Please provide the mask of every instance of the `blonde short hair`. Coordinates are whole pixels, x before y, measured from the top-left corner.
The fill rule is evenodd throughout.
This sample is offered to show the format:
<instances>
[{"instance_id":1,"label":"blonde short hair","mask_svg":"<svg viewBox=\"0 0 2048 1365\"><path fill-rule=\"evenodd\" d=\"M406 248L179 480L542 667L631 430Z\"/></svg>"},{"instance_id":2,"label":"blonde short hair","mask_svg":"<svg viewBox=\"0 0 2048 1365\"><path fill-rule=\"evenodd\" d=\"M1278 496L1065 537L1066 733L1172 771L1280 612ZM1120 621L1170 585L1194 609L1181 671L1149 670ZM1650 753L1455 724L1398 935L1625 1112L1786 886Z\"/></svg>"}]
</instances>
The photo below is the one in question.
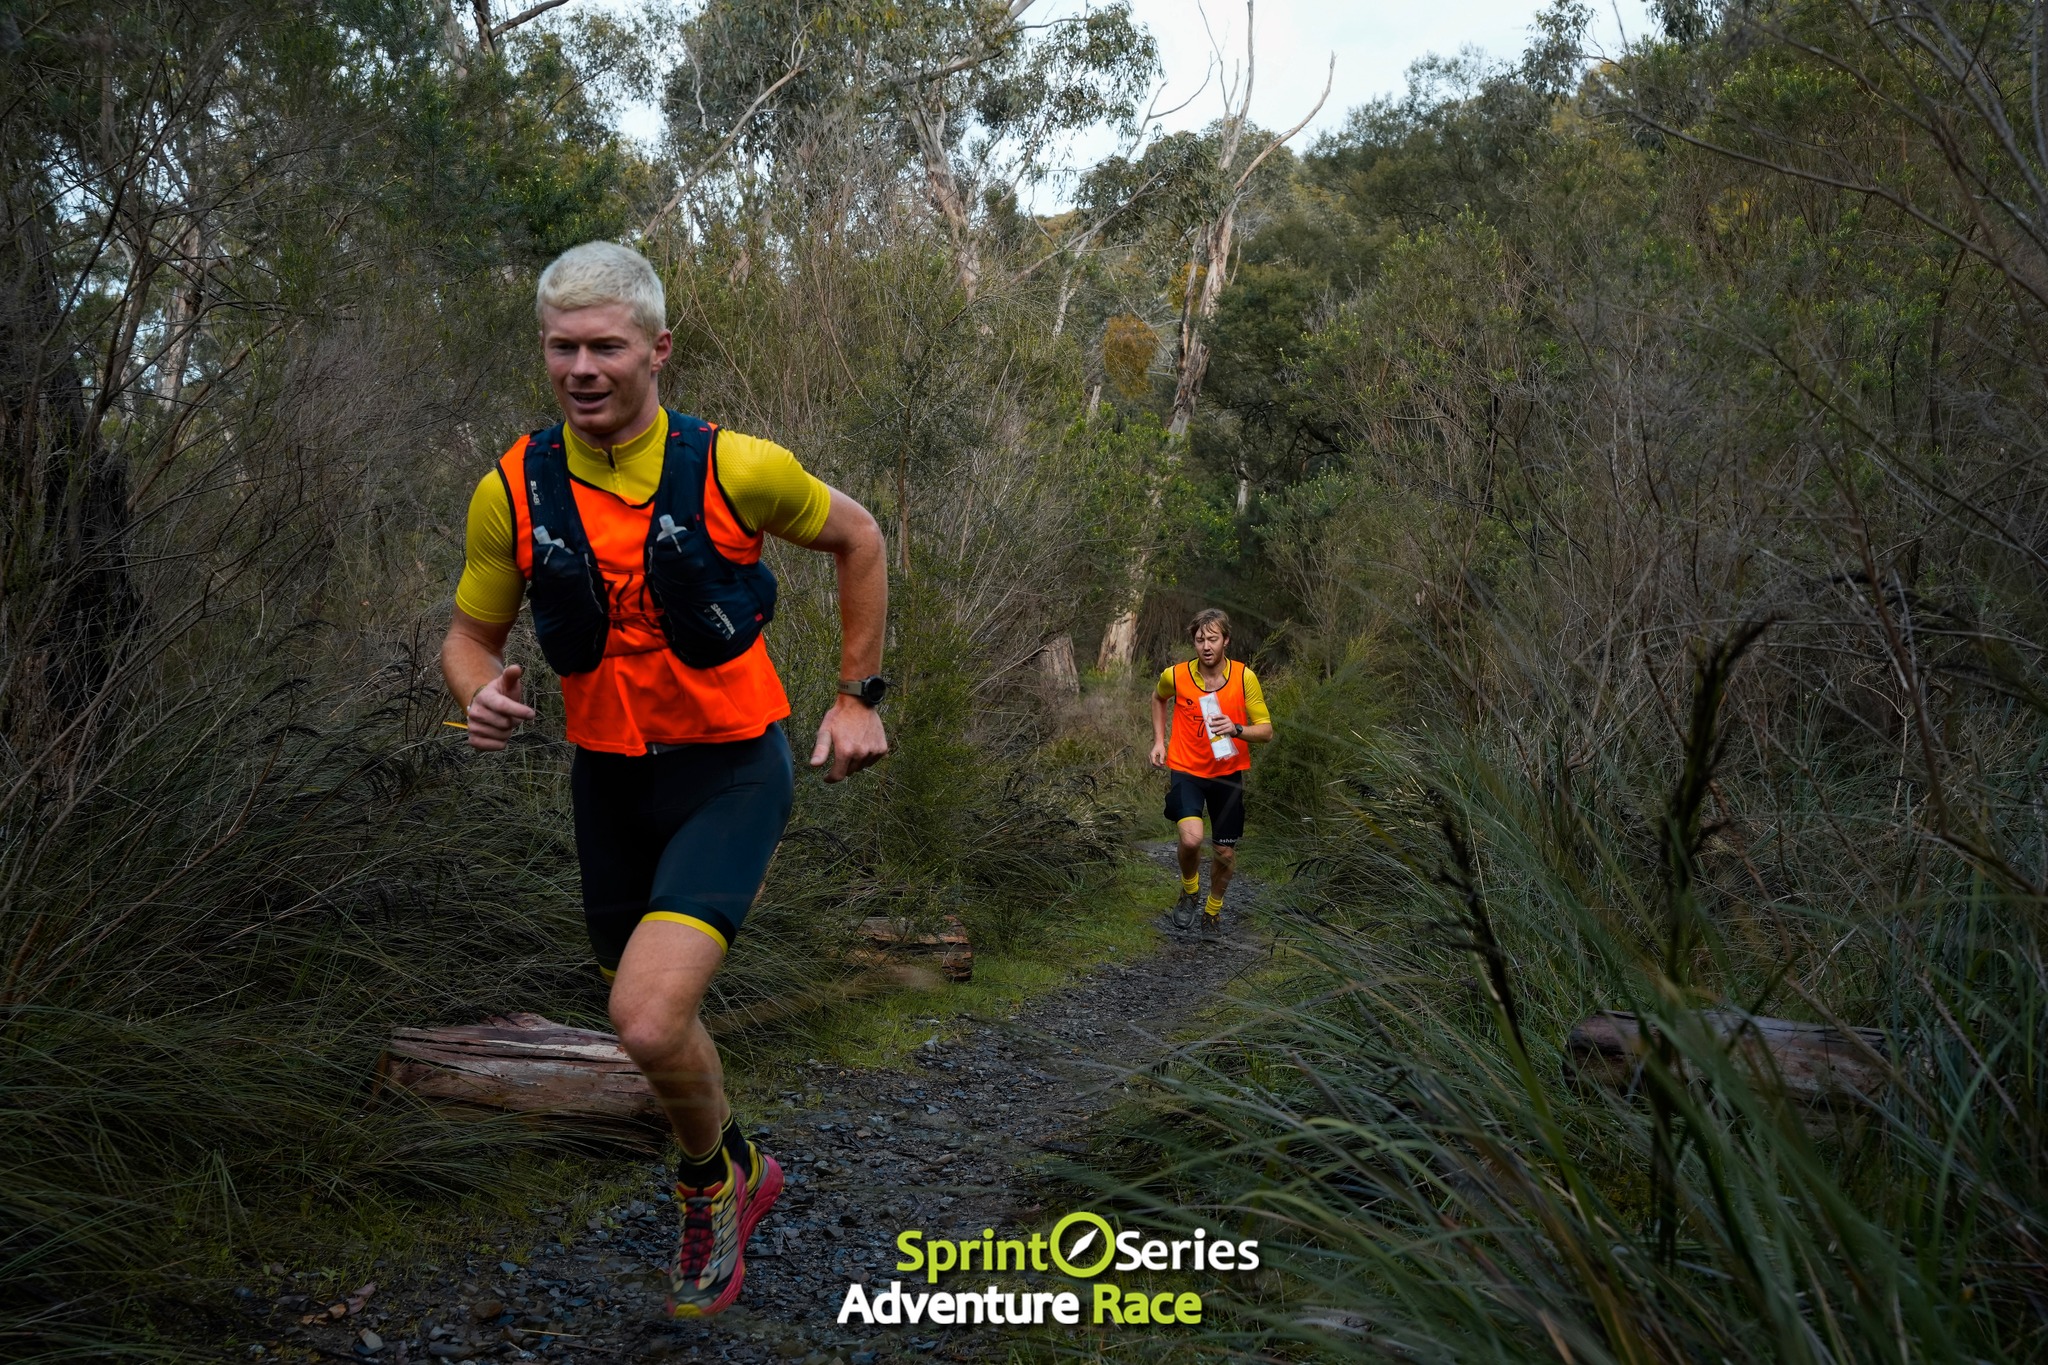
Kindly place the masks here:
<instances>
[{"instance_id":1,"label":"blonde short hair","mask_svg":"<svg viewBox=\"0 0 2048 1365\"><path fill-rule=\"evenodd\" d=\"M641 325L652 339L665 329L665 291L657 273L644 256L628 247L609 241L592 241L568 249L547 266L538 278L536 310L554 309L560 311L613 303L626 303L635 321Z\"/></svg>"}]
</instances>

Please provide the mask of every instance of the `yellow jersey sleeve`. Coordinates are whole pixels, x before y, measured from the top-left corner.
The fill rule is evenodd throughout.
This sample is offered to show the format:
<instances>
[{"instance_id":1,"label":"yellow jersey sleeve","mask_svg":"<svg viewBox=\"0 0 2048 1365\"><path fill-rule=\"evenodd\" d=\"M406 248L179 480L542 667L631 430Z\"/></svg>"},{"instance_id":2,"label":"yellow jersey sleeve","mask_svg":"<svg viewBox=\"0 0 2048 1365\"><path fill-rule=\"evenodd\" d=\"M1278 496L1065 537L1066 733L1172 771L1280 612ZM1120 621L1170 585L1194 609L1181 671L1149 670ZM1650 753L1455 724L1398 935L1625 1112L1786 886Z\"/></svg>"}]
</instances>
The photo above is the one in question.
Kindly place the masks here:
<instances>
[{"instance_id":1,"label":"yellow jersey sleeve","mask_svg":"<svg viewBox=\"0 0 2048 1365\"><path fill-rule=\"evenodd\" d=\"M1170 666L1161 673L1155 689L1155 696L1163 700L1172 700L1175 695L1175 684L1173 676L1174 668Z\"/></svg>"},{"instance_id":2,"label":"yellow jersey sleeve","mask_svg":"<svg viewBox=\"0 0 2048 1365\"><path fill-rule=\"evenodd\" d=\"M524 579L517 566L514 549L514 522L506 488L498 470L494 468L483 476L473 493L467 513L464 566L455 594L455 606L477 620L499 624L509 623L517 617L524 590Z\"/></svg>"},{"instance_id":3,"label":"yellow jersey sleeve","mask_svg":"<svg viewBox=\"0 0 2048 1365\"><path fill-rule=\"evenodd\" d=\"M1255 673L1248 667L1244 667L1242 680L1249 724L1271 724L1271 716L1263 695L1262 688Z\"/></svg>"},{"instance_id":4,"label":"yellow jersey sleeve","mask_svg":"<svg viewBox=\"0 0 2048 1365\"><path fill-rule=\"evenodd\" d=\"M790 451L772 442L726 430L719 431L716 452L718 482L749 530L768 533L804 546L812 543L823 529L830 507L830 488L805 470Z\"/></svg>"}]
</instances>

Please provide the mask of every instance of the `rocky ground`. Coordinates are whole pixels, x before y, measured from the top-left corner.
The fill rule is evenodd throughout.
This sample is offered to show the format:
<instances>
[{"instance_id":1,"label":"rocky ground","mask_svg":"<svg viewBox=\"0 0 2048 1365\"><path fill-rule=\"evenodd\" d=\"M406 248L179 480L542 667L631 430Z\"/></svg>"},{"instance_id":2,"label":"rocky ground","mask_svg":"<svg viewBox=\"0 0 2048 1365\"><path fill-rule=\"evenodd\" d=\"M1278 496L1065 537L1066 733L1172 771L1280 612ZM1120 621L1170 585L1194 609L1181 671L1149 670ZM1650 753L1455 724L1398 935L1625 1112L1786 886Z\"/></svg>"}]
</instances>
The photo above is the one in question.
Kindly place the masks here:
<instances>
[{"instance_id":1,"label":"rocky ground","mask_svg":"<svg viewBox=\"0 0 2048 1365\"><path fill-rule=\"evenodd\" d=\"M1059 1197L1047 1165L1081 1154L1089 1120L1198 1016L1230 978L1258 964L1269 947L1237 910L1246 898L1234 889L1223 940L1210 943L1162 937L1155 952L1138 960L1104 965L1019 1018L936 1033L905 1070L845 1070L810 1061L787 1076L777 1113L744 1115L758 1140L785 1165L788 1188L749 1244L743 1299L733 1310L703 1324L676 1324L659 1316L676 1232L665 1165L644 1165L632 1196L581 1226L569 1227L559 1212L540 1216L555 1229L541 1240L507 1241L493 1254L392 1272L370 1291L331 1304L299 1295L242 1290L253 1344L237 1360L334 1358L416 1365L423 1361L491 1358L599 1365L652 1360L874 1362L931 1358L976 1359L1007 1353L1001 1339L985 1329L840 1327L835 1319L851 1280L880 1291L895 1276L896 1233L915 1226L931 1237L976 1238L983 1229L1041 1228L1044 1200Z\"/></svg>"}]
</instances>

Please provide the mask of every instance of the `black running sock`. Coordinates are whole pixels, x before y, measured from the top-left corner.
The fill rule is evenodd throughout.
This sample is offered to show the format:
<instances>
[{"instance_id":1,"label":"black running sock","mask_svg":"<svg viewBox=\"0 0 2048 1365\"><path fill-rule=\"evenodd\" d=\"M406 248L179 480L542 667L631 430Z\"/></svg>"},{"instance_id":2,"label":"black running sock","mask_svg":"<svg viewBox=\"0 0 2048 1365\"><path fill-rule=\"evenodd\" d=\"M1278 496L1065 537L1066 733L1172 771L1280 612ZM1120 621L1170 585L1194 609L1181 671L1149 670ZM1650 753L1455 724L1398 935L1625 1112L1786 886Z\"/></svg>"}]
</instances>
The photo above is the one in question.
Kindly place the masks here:
<instances>
[{"instance_id":1,"label":"black running sock","mask_svg":"<svg viewBox=\"0 0 2048 1365\"><path fill-rule=\"evenodd\" d=\"M754 1143L745 1137L737 1122L736 1117L729 1115L722 1130L721 1141L724 1149L734 1162L745 1174L750 1189L759 1184L762 1166L758 1149Z\"/></svg>"},{"instance_id":2,"label":"black running sock","mask_svg":"<svg viewBox=\"0 0 2048 1365\"><path fill-rule=\"evenodd\" d=\"M704 1188L719 1184L727 1178L727 1167L722 1143L701 1156L692 1156L686 1152L679 1155L676 1178L679 1185L695 1188Z\"/></svg>"}]
</instances>

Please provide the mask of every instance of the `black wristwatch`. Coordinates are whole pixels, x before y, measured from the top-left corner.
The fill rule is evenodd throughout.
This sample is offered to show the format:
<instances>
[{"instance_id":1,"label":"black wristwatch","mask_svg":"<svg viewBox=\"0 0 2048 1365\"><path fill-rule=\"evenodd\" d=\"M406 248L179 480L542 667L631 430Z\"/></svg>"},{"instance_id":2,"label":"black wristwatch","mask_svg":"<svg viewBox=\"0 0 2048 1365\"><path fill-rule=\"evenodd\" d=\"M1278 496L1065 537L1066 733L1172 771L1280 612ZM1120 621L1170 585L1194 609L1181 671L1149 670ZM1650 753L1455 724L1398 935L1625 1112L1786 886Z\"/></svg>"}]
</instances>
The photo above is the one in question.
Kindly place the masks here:
<instances>
[{"instance_id":1,"label":"black wristwatch","mask_svg":"<svg viewBox=\"0 0 2048 1365\"><path fill-rule=\"evenodd\" d=\"M837 692L854 696L871 710L879 705L888 689L889 683L881 675L872 675L865 678L854 680L843 679L838 682Z\"/></svg>"}]
</instances>

